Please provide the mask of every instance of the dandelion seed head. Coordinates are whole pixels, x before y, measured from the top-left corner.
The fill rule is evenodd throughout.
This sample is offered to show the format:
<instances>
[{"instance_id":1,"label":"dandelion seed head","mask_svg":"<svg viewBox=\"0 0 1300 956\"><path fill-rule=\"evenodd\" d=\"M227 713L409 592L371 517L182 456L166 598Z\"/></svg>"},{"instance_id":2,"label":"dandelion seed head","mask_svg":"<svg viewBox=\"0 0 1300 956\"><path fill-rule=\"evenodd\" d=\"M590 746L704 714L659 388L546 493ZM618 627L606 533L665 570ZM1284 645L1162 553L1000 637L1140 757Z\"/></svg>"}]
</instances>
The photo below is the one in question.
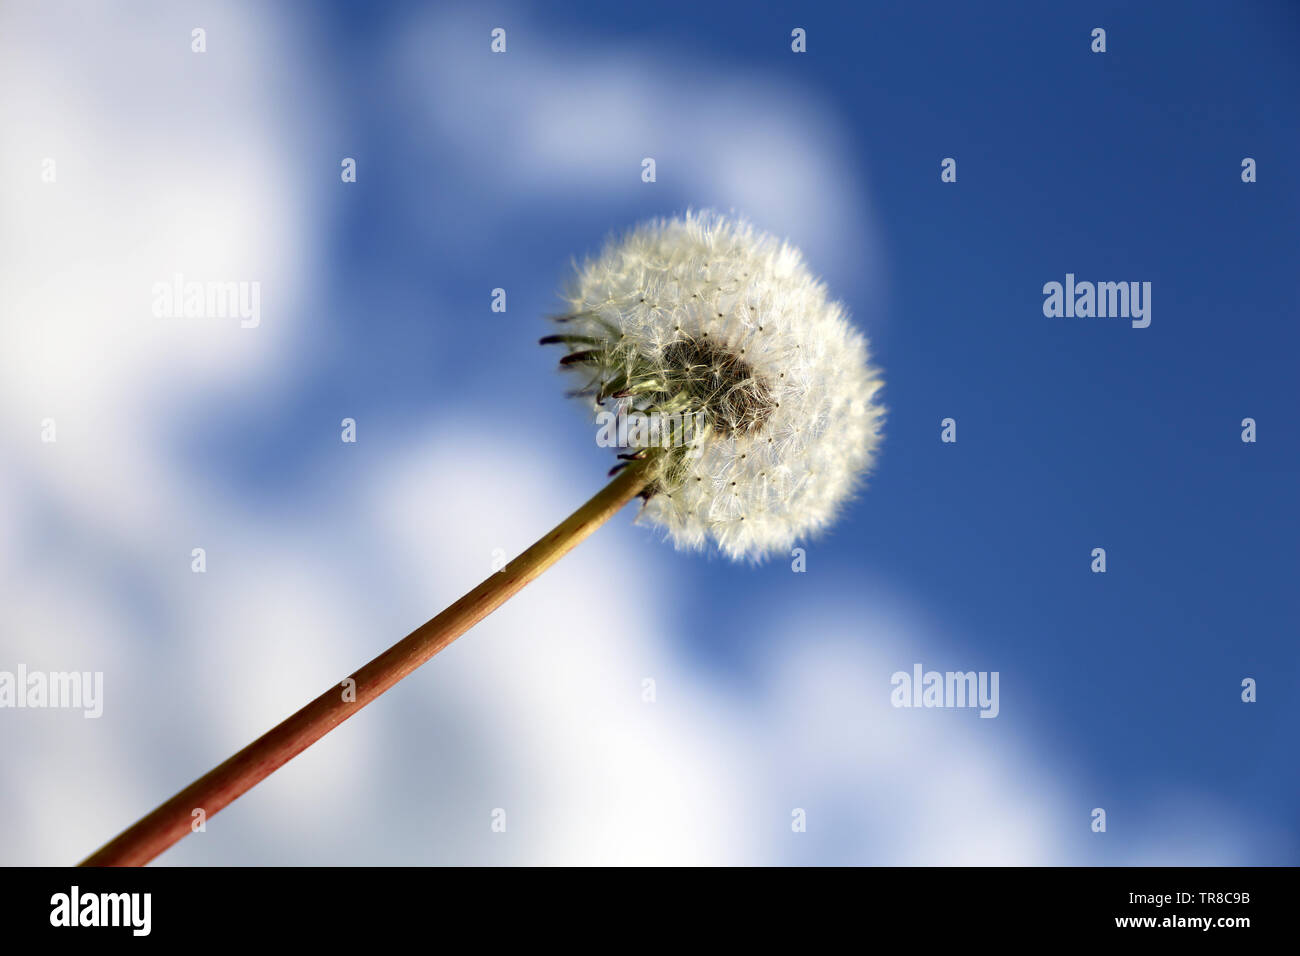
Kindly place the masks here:
<instances>
[{"instance_id":1,"label":"dandelion seed head","mask_svg":"<svg viewBox=\"0 0 1300 956\"><path fill-rule=\"evenodd\" d=\"M579 379L574 394L590 398L597 408L688 416L702 428L674 432L675 444L655 456L655 475L639 520L662 528L678 548L702 549L711 542L732 559L763 559L827 528L870 468L881 437L884 409L876 400L883 380L869 361L867 342L804 264L800 251L744 222L706 211L641 224L580 267L567 295L569 311L558 318L559 334L543 341L561 341L569 350L561 364ZM651 442L642 439L633 448L648 448Z\"/></svg>"}]
</instances>

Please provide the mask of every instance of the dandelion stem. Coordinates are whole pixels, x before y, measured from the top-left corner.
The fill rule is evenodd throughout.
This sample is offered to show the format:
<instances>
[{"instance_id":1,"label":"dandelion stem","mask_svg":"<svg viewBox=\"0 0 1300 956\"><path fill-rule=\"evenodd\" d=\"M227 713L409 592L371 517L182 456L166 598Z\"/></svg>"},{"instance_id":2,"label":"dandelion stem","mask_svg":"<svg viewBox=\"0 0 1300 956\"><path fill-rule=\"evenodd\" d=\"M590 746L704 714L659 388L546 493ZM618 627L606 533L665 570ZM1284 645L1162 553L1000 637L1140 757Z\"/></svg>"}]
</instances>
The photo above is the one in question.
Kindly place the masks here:
<instances>
[{"instance_id":1,"label":"dandelion stem","mask_svg":"<svg viewBox=\"0 0 1300 956\"><path fill-rule=\"evenodd\" d=\"M195 810L202 810L205 818L212 816L404 678L509 599L646 489L652 457L631 463L590 500L510 563L423 625L352 674L356 699L345 699L346 681L334 686L230 758L172 797L82 862L81 866L142 866L190 832Z\"/></svg>"}]
</instances>

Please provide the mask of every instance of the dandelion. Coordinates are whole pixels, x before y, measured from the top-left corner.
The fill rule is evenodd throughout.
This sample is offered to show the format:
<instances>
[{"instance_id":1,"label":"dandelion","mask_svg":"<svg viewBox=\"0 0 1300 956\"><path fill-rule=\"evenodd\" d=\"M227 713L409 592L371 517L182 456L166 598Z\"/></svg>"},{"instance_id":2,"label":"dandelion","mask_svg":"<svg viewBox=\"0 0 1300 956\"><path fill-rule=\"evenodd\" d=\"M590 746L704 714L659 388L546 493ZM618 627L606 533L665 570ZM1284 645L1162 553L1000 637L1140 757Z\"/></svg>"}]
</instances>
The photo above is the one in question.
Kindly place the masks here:
<instances>
[{"instance_id":1,"label":"dandelion","mask_svg":"<svg viewBox=\"0 0 1300 956\"><path fill-rule=\"evenodd\" d=\"M879 439L883 410L875 400L883 381L868 363L866 342L806 267L798 250L744 224L706 212L642 225L581 268L569 294L570 311L557 319L564 331L541 340L568 346L561 365L583 380L575 394L591 398L597 408L612 400L645 416L697 416L704 424L703 434L659 457L650 471L640 520L661 527L679 548L701 549L711 541L732 559L763 558L827 527L870 465Z\"/></svg>"},{"instance_id":2,"label":"dandelion","mask_svg":"<svg viewBox=\"0 0 1300 956\"><path fill-rule=\"evenodd\" d=\"M82 865L142 865L190 831L194 807L211 816L406 676L507 600L636 497L644 500L638 520L660 528L678 548L699 549L712 544L734 560L761 560L827 528L872 465L883 421L880 374L869 364L866 341L805 265L798 250L742 222L705 212L642 224L581 267L568 293L568 311L556 318L560 331L541 340L567 348L559 364L574 377L574 393L599 410L607 405L672 422L662 442L638 433L605 488L512 562L438 615L159 807L87 859Z\"/></svg>"}]
</instances>

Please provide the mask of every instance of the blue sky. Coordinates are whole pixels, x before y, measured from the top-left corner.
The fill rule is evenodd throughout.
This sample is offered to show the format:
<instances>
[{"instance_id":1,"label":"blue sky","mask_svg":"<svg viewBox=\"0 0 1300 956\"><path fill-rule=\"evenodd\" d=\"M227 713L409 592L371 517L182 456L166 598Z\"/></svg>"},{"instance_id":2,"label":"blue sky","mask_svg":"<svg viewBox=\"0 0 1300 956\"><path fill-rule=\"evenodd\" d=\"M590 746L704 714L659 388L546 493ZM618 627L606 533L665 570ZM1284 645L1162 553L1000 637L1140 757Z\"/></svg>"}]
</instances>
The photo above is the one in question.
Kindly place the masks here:
<instances>
[{"instance_id":1,"label":"blue sky","mask_svg":"<svg viewBox=\"0 0 1300 956\"><path fill-rule=\"evenodd\" d=\"M17 501L41 501L61 535L50 556L22 538L12 559L57 593L73 553L123 622L100 643L133 665L115 678L154 703L102 727L23 723L27 743L101 749L111 737L136 778L76 836L102 839L477 582L492 547L518 550L590 495L611 463L537 342L573 259L639 219L703 207L734 209L797 244L871 339L891 412L871 485L828 536L808 544L808 573L676 553L621 515L511 617L484 626L338 734L354 735L225 811L227 835L172 850L176 862L534 862L566 860L753 862L1297 863L1297 601L1296 233L1300 14L1288 4L904 4L891 7L661 4L537 10L494 5L301 8L270 21L252 6L221 15L198 4L160 17L158 36L208 22L209 53L150 59L146 78L169 77L167 95L130 76L100 132L103 143L182 141L165 168L169 192L142 174L134 190L142 275L265 276L265 327L182 340L145 360L110 354L79 404L153 411L105 484L130 488L142 460L167 488L152 532L88 521L95 497L9 430ZM599 843L580 827L506 848L464 836L455 813L497 800L554 811L607 784L612 805ZM1001 715L889 710L889 675L917 663L933 669L1001 672ZM1066 277L1152 283L1152 322L1044 317L1042 286ZM314 824L286 819L343 754L371 769ZM679 794L696 848L629 838L664 793ZM195 539L244 568L235 582L178 580L165 567ZM255 657L266 678L231 703L193 689L195 669L244 668ZM648 670L665 673L662 727L605 698L619 681L634 689ZM204 744L176 736L162 754L133 745L164 707L191 708ZM173 218L161 196L199 197L214 185L247 212ZM317 594L328 642L305 675L295 663L321 632L294 632L298 601ZM547 626L574 678L520 653L521 629ZM243 643L210 652L202 611L226 606ZM163 222L183 236L211 229L212 245L173 254L146 244ZM56 787L57 764L39 764L17 802L30 810ZM42 156L59 133L18 114L19 141ZM59 646L33 603L30 630L11 647ZM44 408L63 358L15 402ZM37 41L67 26L33 11L18 23ZM691 826L701 806L730 807L740 822ZM600 723L621 728L586 757L571 752ZM789 840L791 806L815 820L802 843ZM341 451L337 422L356 418L362 440ZM75 86L60 104L74 133L83 104ZM54 251L32 268L52 278L69 268ZM358 183L338 182L340 156L357 158ZM1107 808L1108 833L1088 831L1091 808ZM507 53L487 51L495 26L507 28ZM808 53L790 52L793 27L807 29ZM1258 703L1240 702L1242 678L1258 681ZM508 290L506 314L488 310L494 287ZM940 182L942 158L957 159L957 183ZM72 287L95 288L84 264L70 272ZM657 158L657 183L639 179L644 156ZM1258 160L1258 183L1240 181L1245 156ZM1106 28L1107 52L1089 51L1092 28ZM1106 548L1107 573L1090 573L1094 547ZM1240 441L1242 418L1258 422L1258 442ZM63 149L94 153L83 128ZM211 130L227 130L228 153L213 154ZM957 420L957 443L939 441L945 417ZM429 843L408 842L434 809ZM98 659L88 636L65 653ZM33 841L14 858L35 861L48 849ZM514 746L539 723L556 733ZM358 823L378 802L392 819ZM562 681L565 702L534 685Z\"/></svg>"},{"instance_id":2,"label":"blue sky","mask_svg":"<svg viewBox=\"0 0 1300 956\"><path fill-rule=\"evenodd\" d=\"M837 119L863 205L879 236L882 287L865 289L852 247L833 257L823 274L862 318L888 376L889 435L871 490L814 553L818 579L795 580L781 564L756 571L685 556L699 592L682 643L732 679L745 670L747 634L714 608L748 607L757 619L788 602L886 581L965 634L961 658L996 662L1009 686L1032 698L1032 722L1123 802L1165 788L1196 787L1295 835L1296 764L1285 757L1297 726L1295 430L1297 191L1285 168L1298 143L1294 118L1300 21L1285 5L1152 5L908 5L870 12L839 5L808 10L664 4L647 31L636 9L546 14L546 26L576 48L663 44L674 57L788 85L814 98ZM571 195L531 197L533 227L503 222L486 257L478 250L430 279L466 314L482 313L482 288L526 276L525 311L545 311L558 255L592 252L608 230L646 216L725 201L661 163L660 182L649 188L630 175L612 202L577 204ZM1044 318L1041 287L1070 273L1097 280L1148 280L1154 285L1152 327L1138 330L1121 321ZM493 395L469 386L474 402L531 405L538 362L512 324L480 341L479 362L502 353L519 386ZM433 167L429 214L457 213L466 197ZM400 233L368 252L395 272L417 269ZM645 137L627 155L685 155L691 144ZM377 236L381 213L352 207L353 238ZM479 378L472 345L439 373ZM793 56L784 37L795 23L809 30L809 54ZM1237 699L1241 676L1261 681L1261 702L1247 707ZM1250 155L1261 165L1260 182L1242 184L1239 162ZM939 159L958 159L958 183L939 183ZM939 420L957 418L958 444L939 443ZM1107 548L1107 575L1089 572L1092 547ZM1242 444L1240 420L1258 421L1260 441ZM1090 52L1092 27L1107 29L1107 53ZM394 350L406 342L406 321L394 319ZM374 109L372 123L403 119ZM374 155L381 170L402 157Z\"/></svg>"}]
</instances>

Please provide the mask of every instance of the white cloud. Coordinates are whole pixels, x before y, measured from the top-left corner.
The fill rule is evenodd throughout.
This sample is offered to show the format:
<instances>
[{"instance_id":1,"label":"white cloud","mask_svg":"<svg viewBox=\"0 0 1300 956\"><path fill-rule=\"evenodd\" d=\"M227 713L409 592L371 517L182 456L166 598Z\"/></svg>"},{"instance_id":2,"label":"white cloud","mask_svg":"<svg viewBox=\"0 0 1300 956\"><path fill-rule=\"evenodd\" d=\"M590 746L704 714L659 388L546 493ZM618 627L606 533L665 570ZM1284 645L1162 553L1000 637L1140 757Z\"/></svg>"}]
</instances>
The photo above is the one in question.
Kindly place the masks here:
<instances>
[{"instance_id":1,"label":"white cloud","mask_svg":"<svg viewBox=\"0 0 1300 956\"><path fill-rule=\"evenodd\" d=\"M767 665L769 696L761 711L771 740L772 770L781 776L768 782L770 790L783 790L809 813L809 834L822 862L883 865L1048 865L1062 855L1061 823L1052 809L1060 803L1059 786L1050 769L1037 766L1028 743L1007 729L1006 721L979 719L975 710L898 709L890 704L890 674L909 667L925 627L878 592L869 601L846 600L812 615L793 616L774 627Z\"/></svg>"},{"instance_id":2,"label":"white cloud","mask_svg":"<svg viewBox=\"0 0 1300 956\"><path fill-rule=\"evenodd\" d=\"M300 310L315 235L295 152L310 140L310 99L277 64L291 44L282 24L245 5L202 11L210 42L208 54L191 54L189 38L197 10L166 3L131 6L46 2L0 7L0 128L7 130L0 175L7 186L0 238L0 451L7 465L2 508L12 532L0 545L1 594L10 610L0 645L6 663L43 660L50 669L104 669L107 712L100 721L65 721L66 713L0 714L22 732L3 735L4 763L22 767L24 827L5 842L7 861L65 863L89 851L109 820L129 820L176 779L172 757L192 735L181 714L167 712L168 693L204 673L167 674L172 644L190 637L169 630L186 616L190 533L195 526L253 523L238 504L208 499L203 475L188 472L177 460L177 412L206 397L215 401L283 371L300 336ZM179 271L194 279L261 281L265 295L263 326L240 330L237 320L162 320L152 314L152 286ZM55 422L57 442L40 442L44 419ZM55 160L55 183L41 181L46 158Z\"/></svg>"},{"instance_id":3,"label":"white cloud","mask_svg":"<svg viewBox=\"0 0 1300 956\"><path fill-rule=\"evenodd\" d=\"M735 209L767 230L794 239L817 271L839 270L865 279L865 288L879 288L879 249L869 195L860 187L866 157L849 152L841 119L800 85L701 61L688 46L651 46L632 37L618 44L577 33L558 34L520 9L497 17L508 29L507 53L488 53L489 23L460 11L441 9L421 14L400 32L392 57L391 89L404 92L421 124L408 143L416 151L434 146L460 158L462 174L489 184L500 202L477 211L480 217L511 216L538 200L581 205L630 196L635 190L655 190L668 214L688 205ZM640 181L644 157L656 159L658 181L651 186ZM426 189L423 164L418 166L421 188Z\"/></svg>"}]
</instances>

